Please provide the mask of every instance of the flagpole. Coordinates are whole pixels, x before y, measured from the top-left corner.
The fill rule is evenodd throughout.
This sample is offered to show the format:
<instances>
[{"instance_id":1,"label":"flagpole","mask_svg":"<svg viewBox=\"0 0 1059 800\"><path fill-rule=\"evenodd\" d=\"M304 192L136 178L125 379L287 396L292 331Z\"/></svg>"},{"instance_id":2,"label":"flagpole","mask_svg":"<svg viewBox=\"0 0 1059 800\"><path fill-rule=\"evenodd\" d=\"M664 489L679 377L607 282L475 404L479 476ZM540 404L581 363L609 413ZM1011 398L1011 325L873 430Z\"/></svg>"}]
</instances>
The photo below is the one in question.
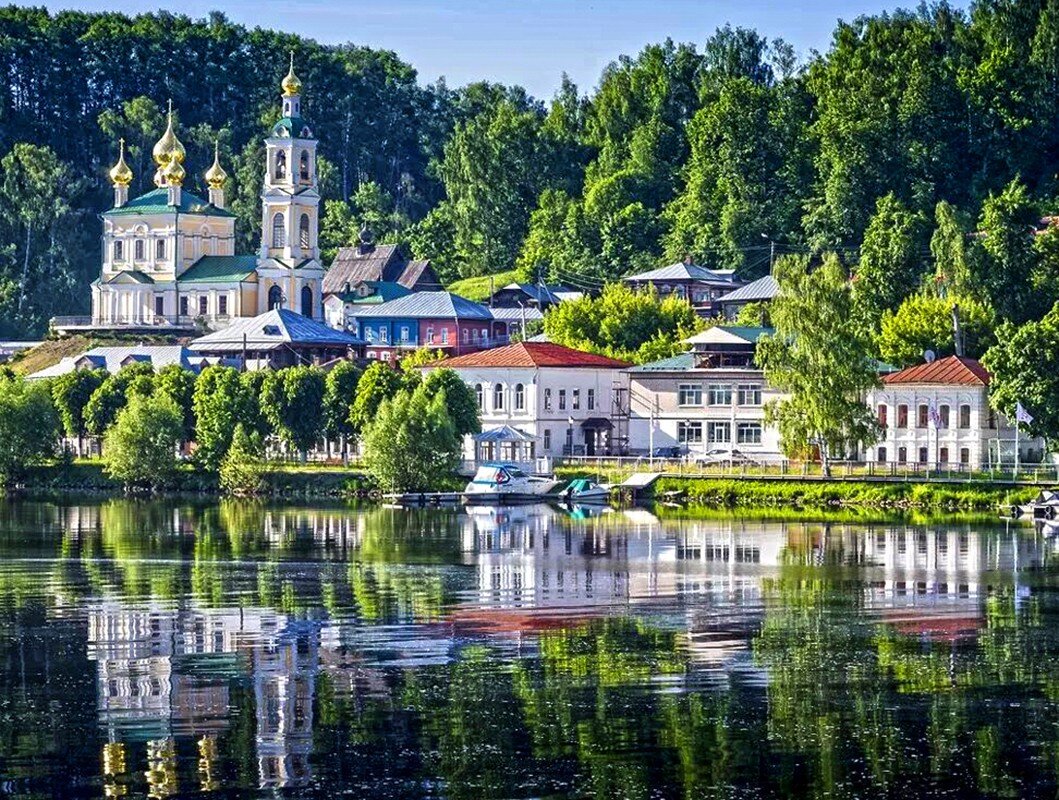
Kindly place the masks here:
<instances>
[{"instance_id":1,"label":"flagpole","mask_svg":"<svg viewBox=\"0 0 1059 800\"><path fill-rule=\"evenodd\" d=\"M1019 424L1016 418L1015 427L1015 450L1014 473L1014 479L1017 480L1019 469Z\"/></svg>"}]
</instances>

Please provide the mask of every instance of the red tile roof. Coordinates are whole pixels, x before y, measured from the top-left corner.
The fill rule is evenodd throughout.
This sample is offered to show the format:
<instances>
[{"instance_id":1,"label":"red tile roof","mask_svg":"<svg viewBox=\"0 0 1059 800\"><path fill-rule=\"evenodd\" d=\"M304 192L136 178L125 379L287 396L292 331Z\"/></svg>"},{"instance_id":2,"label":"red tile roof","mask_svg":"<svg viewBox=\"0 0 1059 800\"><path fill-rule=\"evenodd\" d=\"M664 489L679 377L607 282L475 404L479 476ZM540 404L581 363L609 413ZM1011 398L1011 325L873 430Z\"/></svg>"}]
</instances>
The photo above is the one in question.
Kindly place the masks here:
<instances>
[{"instance_id":1,"label":"red tile roof","mask_svg":"<svg viewBox=\"0 0 1059 800\"><path fill-rule=\"evenodd\" d=\"M987 386L990 381L990 374L977 360L953 355L930 363L925 363L882 376L883 384L933 384L979 386Z\"/></svg>"},{"instance_id":2,"label":"red tile roof","mask_svg":"<svg viewBox=\"0 0 1059 800\"><path fill-rule=\"evenodd\" d=\"M577 350L553 343L535 342L522 342L514 344L455 357L429 366L460 368L465 367L500 367L507 368L530 367L594 368L622 369L630 366L629 363L604 356Z\"/></svg>"}]
</instances>

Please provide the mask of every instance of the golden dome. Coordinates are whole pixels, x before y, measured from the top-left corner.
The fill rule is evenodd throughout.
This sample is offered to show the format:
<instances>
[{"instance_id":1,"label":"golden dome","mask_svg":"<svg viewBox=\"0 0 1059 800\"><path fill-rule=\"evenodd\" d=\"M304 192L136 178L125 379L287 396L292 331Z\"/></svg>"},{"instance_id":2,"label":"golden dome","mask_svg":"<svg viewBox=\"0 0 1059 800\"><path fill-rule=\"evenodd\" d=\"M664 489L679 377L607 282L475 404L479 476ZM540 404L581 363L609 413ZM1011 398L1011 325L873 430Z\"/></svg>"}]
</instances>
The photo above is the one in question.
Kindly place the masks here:
<instances>
[{"instance_id":1,"label":"golden dome","mask_svg":"<svg viewBox=\"0 0 1059 800\"><path fill-rule=\"evenodd\" d=\"M283 96L288 97L294 96L300 94L302 84L299 78L295 75L293 67L294 55L292 50L290 57L290 66L288 74L282 80L281 85Z\"/></svg>"},{"instance_id":2,"label":"golden dome","mask_svg":"<svg viewBox=\"0 0 1059 800\"><path fill-rule=\"evenodd\" d=\"M160 167L166 165L172 158L182 163L187 155L184 147L175 134L173 122L172 104L170 100L169 105L167 127L163 135L154 146L152 153L154 160Z\"/></svg>"},{"instance_id":3,"label":"golden dome","mask_svg":"<svg viewBox=\"0 0 1059 800\"><path fill-rule=\"evenodd\" d=\"M163 170L163 175L166 182L169 186L181 186L186 176L185 170L181 164L176 158L172 158Z\"/></svg>"},{"instance_id":4,"label":"golden dome","mask_svg":"<svg viewBox=\"0 0 1059 800\"><path fill-rule=\"evenodd\" d=\"M215 144L215 158L213 163L209 169L205 172L204 177L207 184L210 189L221 189L227 179L227 174L219 164L219 144Z\"/></svg>"},{"instance_id":5,"label":"golden dome","mask_svg":"<svg viewBox=\"0 0 1059 800\"><path fill-rule=\"evenodd\" d=\"M124 138L119 140L120 153L118 162L113 166L109 172L110 179L115 186L127 186L133 181L133 174L130 168L127 164L124 158Z\"/></svg>"}]
</instances>

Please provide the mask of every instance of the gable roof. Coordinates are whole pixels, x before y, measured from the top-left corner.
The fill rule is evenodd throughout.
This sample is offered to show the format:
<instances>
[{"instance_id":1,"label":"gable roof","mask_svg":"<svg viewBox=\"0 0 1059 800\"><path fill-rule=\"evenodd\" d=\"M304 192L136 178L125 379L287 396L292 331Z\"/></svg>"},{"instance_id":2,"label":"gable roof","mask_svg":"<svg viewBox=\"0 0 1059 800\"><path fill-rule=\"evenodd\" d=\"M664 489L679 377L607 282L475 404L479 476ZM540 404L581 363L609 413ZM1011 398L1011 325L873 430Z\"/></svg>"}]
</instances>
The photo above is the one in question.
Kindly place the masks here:
<instances>
[{"instance_id":1,"label":"gable roof","mask_svg":"<svg viewBox=\"0 0 1059 800\"><path fill-rule=\"evenodd\" d=\"M925 363L887 374L882 377L882 381L885 385L904 384L923 384L977 386L989 386L990 376L987 370L975 359L953 355L930 363Z\"/></svg>"},{"instance_id":2,"label":"gable roof","mask_svg":"<svg viewBox=\"0 0 1059 800\"><path fill-rule=\"evenodd\" d=\"M191 344L193 349L203 352L239 352L245 347L257 351L275 349L287 345L347 347L364 345L362 340L286 308L277 308L251 318L238 318L225 328L194 340Z\"/></svg>"},{"instance_id":3,"label":"gable roof","mask_svg":"<svg viewBox=\"0 0 1059 800\"><path fill-rule=\"evenodd\" d=\"M251 255L229 256L213 256L207 255L201 257L176 278L178 283L225 282L243 282L255 273L257 265L257 257Z\"/></svg>"},{"instance_id":4,"label":"gable roof","mask_svg":"<svg viewBox=\"0 0 1059 800\"><path fill-rule=\"evenodd\" d=\"M629 367L629 363L597 354L581 351L553 343L541 342L521 342L510 345L451 358L428 366L452 368L473 367L523 368L542 367L623 369Z\"/></svg>"},{"instance_id":5,"label":"gable roof","mask_svg":"<svg viewBox=\"0 0 1059 800\"><path fill-rule=\"evenodd\" d=\"M674 280L688 280L731 283L735 283L734 270L713 270L701 266L681 262L646 272L624 277L624 281L632 282Z\"/></svg>"},{"instance_id":6,"label":"gable roof","mask_svg":"<svg viewBox=\"0 0 1059 800\"><path fill-rule=\"evenodd\" d=\"M157 188L129 201L121 207L109 209L102 215L108 217L130 215L140 215L175 212L205 216L234 217L233 212L218 207L185 189L181 190L179 205L173 206L168 203L168 190L164 188Z\"/></svg>"},{"instance_id":7,"label":"gable roof","mask_svg":"<svg viewBox=\"0 0 1059 800\"><path fill-rule=\"evenodd\" d=\"M395 282L375 281L363 281L351 286L351 291L347 292L343 291L334 293L329 297L334 297L344 303L359 304L379 304L408 295L412 291ZM371 294L363 295L358 294L356 290L360 286L367 286L371 290Z\"/></svg>"},{"instance_id":8,"label":"gable roof","mask_svg":"<svg viewBox=\"0 0 1059 800\"><path fill-rule=\"evenodd\" d=\"M153 278L142 271L134 270L120 270L112 276L101 282L108 284L128 284L132 283L143 284L154 284Z\"/></svg>"},{"instance_id":9,"label":"gable roof","mask_svg":"<svg viewBox=\"0 0 1059 800\"><path fill-rule=\"evenodd\" d=\"M774 299L779 292L778 283L772 275L767 275L732 291L720 297L717 302L723 303L736 302L751 302L769 300Z\"/></svg>"},{"instance_id":10,"label":"gable roof","mask_svg":"<svg viewBox=\"0 0 1059 800\"><path fill-rule=\"evenodd\" d=\"M406 260L397 244L367 246L361 245L340 248L323 279L323 293L328 294L343 292L347 283L351 285L367 281L398 283L408 289L440 287L428 260Z\"/></svg>"},{"instance_id":11,"label":"gable roof","mask_svg":"<svg viewBox=\"0 0 1059 800\"><path fill-rule=\"evenodd\" d=\"M529 283L512 282L502 287L493 296L504 291L518 291L539 304L549 303L554 304L581 296L581 292L575 292L564 285L555 285L551 286Z\"/></svg>"},{"instance_id":12,"label":"gable roof","mask_svg":"<svg viewBox=\"0 0 1059 800\"><path fill-rule=\"evenodd\" d=\"M543 312L536 306L522 308L518 307L512 308L489 308L493 319L504 321L520 322L524 319L528 321L542 320L544 316Z\"/></svg>"},{"instance_id":13,"label":"gable roof","mask_svg":"<svg viewBox=\"0 0 1059 800\"><path fill-rule=\"evenodd\" d=\"M446 291L423 291L413 293L378 305L354 309L354 317L365 317L436 319L472 319L487 320L494 319L489 309L483 305Z\"/></svg>"},{"instance_id":14,"label":"gable roof","mask_svg":"<svg viewBox=\"0 0 1059 800\"><path fill-rule=\"evenodd\" d=\"M697 345L708 344L756 344L762 336L769 335L775 331L771 328L761 327L729 326L713 326L684 340L685 344Z\"/></svg>"},{"instance_id":15,"label":"gable roof","mask_svg":"<svg viewBox=\"0 0 1059 800\"><path fill-rule=\"evenodd\" d=\"M117 372L123 364L130 361L150 362L156 371L172 364L178 364L187 369L196 369L206 358L192 349L177 345L130 345L95 347L78 355L65 357L55 364L28 376L29 380L53 377L74 371L81 362L89 362L93 368L105 368L111 373Z\"/></svg>"}]
</instances>

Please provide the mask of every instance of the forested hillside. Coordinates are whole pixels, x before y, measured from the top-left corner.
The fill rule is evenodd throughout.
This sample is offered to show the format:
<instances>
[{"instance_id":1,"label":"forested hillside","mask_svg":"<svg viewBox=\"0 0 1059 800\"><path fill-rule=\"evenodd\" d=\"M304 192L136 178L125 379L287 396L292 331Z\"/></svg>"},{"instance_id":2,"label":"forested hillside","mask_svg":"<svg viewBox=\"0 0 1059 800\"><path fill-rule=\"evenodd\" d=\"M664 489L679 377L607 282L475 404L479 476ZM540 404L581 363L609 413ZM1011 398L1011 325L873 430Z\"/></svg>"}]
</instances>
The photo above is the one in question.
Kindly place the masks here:
<instances>
[{"instance_id":1,"label":"forested hillside","mask_svg":"<svg viewBox=\"0 0 1059 800\"><path fill-rule=\"evenodd\" d=\"M752 31L723 28L706 42L654 44L636 56L618 56L593 89L565 83L555 98L535 100L518 87L423 85L401 55L354 45L328 47L279 32L245 29L216 14L201 21L163 13L142 15L59 13L12 7L0 11L0 53L8 78L0 91L0 335L41 334L50 315L88 309L88 283L98 274L99 220L112 195L105 173L115 159L118 136L128 140L136 194L150 185L149 150L162 130L165 101L172 97L188 150L189 188L199 192L216 137L232 181L227 191L247 250L257 237L262 135L278 115L278 84L292 49L305 87L305 112L319 138L326 213L321 237L329 251L353 238L365 222L383 239L404 241L417 256L432 258L444 280L510 270L590 288L609 278L689 254L706 265L733 267L750 278L767 269L772 239L779 254L836 251L850 267L863 263L859 293L873 296L875 318L898 304L929 273L954 284L966 283L1003 318L1018 322L1043 315L1059 294L1059 239L1023 236L1041 215L1053 210L1059 169L1059 0L981 0L966 14L941 5L838 25L828 52L799 61L782 41L767 41ZM980 258L966 255L966 233L977 230Z\"/></svg>"}]
</instances>

